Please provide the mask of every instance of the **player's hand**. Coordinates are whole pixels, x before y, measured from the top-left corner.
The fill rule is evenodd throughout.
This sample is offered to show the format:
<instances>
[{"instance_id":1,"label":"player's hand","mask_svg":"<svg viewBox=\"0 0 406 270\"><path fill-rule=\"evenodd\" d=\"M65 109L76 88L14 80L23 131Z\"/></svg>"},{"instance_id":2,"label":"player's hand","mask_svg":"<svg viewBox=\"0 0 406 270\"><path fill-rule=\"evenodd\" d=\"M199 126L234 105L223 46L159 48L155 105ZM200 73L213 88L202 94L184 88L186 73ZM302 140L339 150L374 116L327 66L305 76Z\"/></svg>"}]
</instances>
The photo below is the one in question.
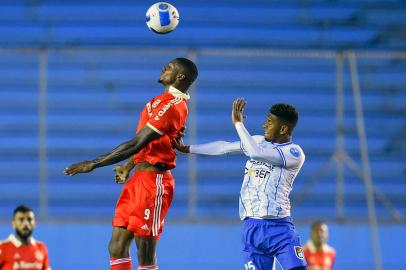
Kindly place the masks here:
<instances>
[{"instance_id":1,"label":"player's hand","mask_svg":"<svg viewBox=\"0 0 406 270\"><path fill-rule=\"evenodd\" d=\"M65 168L64 173L69 176L73 176L79 173L87 173L93 170L95 167L94 163L91 161L85 161L78 163L68 166L70 167Z\"/></svg>"},{"instance_id":2,"label":"player's hand","mask_svg":"<svg viewBox=\"0 0 406 270\"><path fill-rule=\"evenodd\" d=\"M243 98L238 98L233 102L232 111L232 120L233 124L236 124L238 122L243 122L243 121L246 117L243 113L245 108L246 102Z\"/></svg>"},{"instance_id":3,"label":"player's hand","mask_svg":"<svg viewBox=\"0 0 406 270\"><path fill-rule=\"evenodd\" d=\"M124 166L126 165L119 165L114 167L113 171L115 171L115 176L114 176L116 184L121 184L125 183L128 178L129 174L130 174L130 170L129 170Z\"/></svg>"}]
</instances>

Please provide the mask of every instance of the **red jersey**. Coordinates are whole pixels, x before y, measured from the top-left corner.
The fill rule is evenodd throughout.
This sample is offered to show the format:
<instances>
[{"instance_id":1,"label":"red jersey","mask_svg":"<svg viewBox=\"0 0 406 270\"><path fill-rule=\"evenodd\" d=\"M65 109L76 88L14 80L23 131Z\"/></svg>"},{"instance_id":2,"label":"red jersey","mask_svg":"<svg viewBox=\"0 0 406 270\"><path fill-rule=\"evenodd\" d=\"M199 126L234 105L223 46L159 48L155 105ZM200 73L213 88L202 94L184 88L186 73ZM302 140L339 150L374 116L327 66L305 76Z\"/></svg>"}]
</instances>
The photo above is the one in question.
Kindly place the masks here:
<instances>
[{"instance_id":1,"label":"red jersey","mask_svg":"<svg viewBox=\"0 0 406 270\"><path fill-rule=\"evenodd\" d=\"M0 270L51 270L49 262L47 249L45 244L37 241L32 238L29 244L22 244L14 235L10 235L6 241L0 242Z\"/></svg>"},{"instance_id":2,"label":"red jersey","mask_svg":"<svg viewBox=\"0 0 406 270\"><path fill-rule=\"evenodd\" d=\"M181 92L172 87L169 92L165 93L153 98L146 104L141 113L137 131L138 132L146 125L161 135L160 137L152 141L134 156L134 162L137 163L146 162L153 165L162 164L168 169L173 169L176 165L176 154L172 146L172 142L178 137L180 132L185 126L188 111L185 99L189 96Z\"/></svg>"},{"instance_id":3,"label":"red jersey","mask_svg":"<svg viewBox=\"0 0 406 270\"><path fill-rule=\"evenodd\" d=\"M330 246L326 244L324 244L320 250L316 250L316 248L311 240L309 241L308 241L304 247L304 253L306 260L308 264L309 270L331 270L333 266L336 254L335 249Z\"/></svg>"}]
</instances>

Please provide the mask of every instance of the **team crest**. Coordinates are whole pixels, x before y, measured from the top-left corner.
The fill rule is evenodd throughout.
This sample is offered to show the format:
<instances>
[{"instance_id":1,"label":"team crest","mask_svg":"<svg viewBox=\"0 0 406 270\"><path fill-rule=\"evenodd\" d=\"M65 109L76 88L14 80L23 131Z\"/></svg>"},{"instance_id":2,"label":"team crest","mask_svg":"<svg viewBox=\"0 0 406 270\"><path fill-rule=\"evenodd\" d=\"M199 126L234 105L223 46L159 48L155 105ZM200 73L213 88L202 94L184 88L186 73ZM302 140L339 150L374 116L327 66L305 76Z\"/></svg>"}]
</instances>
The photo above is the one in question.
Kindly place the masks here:
<instances>
[{"instance_id":1,"label":"team crest","mask_svg":"<svg viewBox=\"0 0 406 270\"><path fill-rule=\"evenodd\" d=\"M291 148L290 149L290 153L295 157L299 157L301 154L299 150L297 148L293 147Z\"/></svg>"},{"instance_id":2,"label":"team crest","mask_svg":"<svg viewBox=\"0 0 406 270\"><path fill-rule=\"evenodd\" d=\"M35 258L40 261L42 261L44 258L44 256L42 252L38 250L35 252Z\"/></svg>"},{"instance_id":3,"label":"team crest","mask_svg":"<svg viewBox=\"0 0 406 270\"><path fill-rule=\"evenodd\" d=\"M295 253L297 257L297 258L302 259L304 259L304 255L303 248L300 246L294 246Z\"/></svg>"}]
</instances>

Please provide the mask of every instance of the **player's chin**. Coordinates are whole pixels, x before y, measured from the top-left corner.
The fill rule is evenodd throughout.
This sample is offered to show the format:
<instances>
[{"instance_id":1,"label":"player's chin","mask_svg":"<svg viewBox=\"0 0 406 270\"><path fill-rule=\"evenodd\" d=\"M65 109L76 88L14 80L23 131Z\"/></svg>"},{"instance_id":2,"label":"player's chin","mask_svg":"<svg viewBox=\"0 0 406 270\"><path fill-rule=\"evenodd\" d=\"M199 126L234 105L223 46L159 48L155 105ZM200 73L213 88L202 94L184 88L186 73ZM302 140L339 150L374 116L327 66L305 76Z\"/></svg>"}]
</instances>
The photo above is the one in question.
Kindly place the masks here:
<instances>
[{"instance_id":1,"label":"player's chin","mask_svg":"<svg viewBox=\"0 0 406 270\"><path fill-rule=\"evenodd\" d=\"M24 237L28 237L31 236L32 232L32 230L28 230L30 229L26 230L22 230L20 231L20 235Z\"/></svg>"}]
</instances>

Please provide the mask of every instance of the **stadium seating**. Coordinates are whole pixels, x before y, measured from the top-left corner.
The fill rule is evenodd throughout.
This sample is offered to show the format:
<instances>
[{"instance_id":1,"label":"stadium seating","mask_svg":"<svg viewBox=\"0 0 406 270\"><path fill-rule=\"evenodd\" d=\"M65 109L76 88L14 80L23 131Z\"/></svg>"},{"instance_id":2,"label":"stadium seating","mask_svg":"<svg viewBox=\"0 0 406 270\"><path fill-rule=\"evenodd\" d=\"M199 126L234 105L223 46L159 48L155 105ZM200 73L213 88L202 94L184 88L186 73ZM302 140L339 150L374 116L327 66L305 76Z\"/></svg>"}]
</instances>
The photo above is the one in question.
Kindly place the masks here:
<instances>
[{"instance_id":1,"label":"stadium seating","mask_svg":"<svg viewBox=\"0 0 406 270\"><path fill-rule=\"evenodd\" d=\"M237 0L230 8L226 1L177 1L182 20L178 30L167 36L153 35L144 25L145 5L123 0L118 4L82 4L78 1L73 4L16 1L0 3L0 47L22 47L26 49L0 49L0 211L4 218L17 199L39 208L39 194L45 190L38 182L39 112L39 46L48 47L47 102L47 185L49 217L109 218L121 187L113 185L110 168L97 170L91 174L70 178L63 175L63 168L72 162L95 157L132 136L140 110L147 100L161 91L156 81L161 66L173 57L190 55L193 51L181 49L196 49L200 74L196 88L192 93L195 109L191 108L189 124L195 119L197 142L216 140L238 140L229 119L230 104L235 97L243 96L248 100L247 125L254 134L262 134L261 126L271 104L277 102L293 102L300 111L301 117L294 139L307 153L306 163L296 182L293 195L294 214L298 219L322 215L335 218L335 173L334 166L302 202L294 203L297 197L318 170L335 151L335 59L267 56L247 57L236 54L229 56L215 56L199 54L199 48L237 48L328 49L367 48L393 50L406 49L404 33L397 30L406 25L404 14L406 7L402 1L364 1L316 2L287 1L271 4L259 0L249 1ZM360 58L358 61L373 179L378 189L385 194L402 213L406 215L406 202L402 185L406 170L404 161L406 150L404 144L406 91L406 62L388 58L378 59ZM242 171L245 161L243 157L198 157L196 161L198 185L196 214L202 217L236 218ZM186 217L189 213L188 196L191 191L188 183L190 159L180 156L175 174L177 182L175 199L171 217ZM346 150L361 165L349 71L345 69ZM363 184L346 168L345 192L346 214L350 216L366 216L365 194ZM168 51L136 51L151 47L166 47ZM378 212L382 218L388 217L388 212L378 203ZM185 141L192 141L189 131ZM128 49L111 49L116 46Z\"/></svg>"}]
</instances>

